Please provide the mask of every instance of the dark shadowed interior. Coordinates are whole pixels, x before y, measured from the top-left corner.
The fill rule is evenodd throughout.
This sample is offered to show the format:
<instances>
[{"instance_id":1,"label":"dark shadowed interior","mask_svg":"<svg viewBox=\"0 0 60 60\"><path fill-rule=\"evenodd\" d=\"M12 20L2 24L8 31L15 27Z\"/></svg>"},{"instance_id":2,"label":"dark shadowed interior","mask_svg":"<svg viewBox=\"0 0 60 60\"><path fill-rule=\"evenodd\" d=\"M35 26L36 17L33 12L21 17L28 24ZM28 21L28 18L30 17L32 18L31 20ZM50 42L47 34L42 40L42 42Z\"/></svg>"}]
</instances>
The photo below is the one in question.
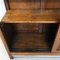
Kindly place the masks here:
<instances>
[{"instance_id":1,"label":"dark shadowed interior","mask_svg":"<svg viewBox=\"0 0 60 60\"><path fill-rule=\"evenodd\" d=\"M57 30L58 26L57 22L56 24L51 24L37 23L33 24L35 23L19 23L21 24L17 23L2 23L2 27L1 28L3 35L10 50L10 51L15 52L44 52L49 51L50 53L54 40Z\"/></svg>"}]
</instances>

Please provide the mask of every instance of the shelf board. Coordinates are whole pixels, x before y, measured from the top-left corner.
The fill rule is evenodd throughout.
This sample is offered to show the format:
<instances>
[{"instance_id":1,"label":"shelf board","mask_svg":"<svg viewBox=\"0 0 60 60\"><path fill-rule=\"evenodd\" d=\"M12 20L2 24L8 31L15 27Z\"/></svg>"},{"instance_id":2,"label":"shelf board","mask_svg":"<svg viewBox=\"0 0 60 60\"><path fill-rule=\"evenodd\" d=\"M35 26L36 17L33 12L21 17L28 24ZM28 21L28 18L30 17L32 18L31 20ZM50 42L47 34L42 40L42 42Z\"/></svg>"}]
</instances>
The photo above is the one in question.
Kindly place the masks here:
<instances>
[{"instance_id":1,"label":"shelf board","mask_svg":"<svg viewBox=\"0 0 60 60\"><path fill-rule=\"evenodd\" d=\"M43 34L36 32L21 32L23 33L19 33L15 34L15 35L12 42L11 47L11 51L16 52L39 52L46 51L50 51L47 40L47 36L46 38L45 34Z\"/></svg>"},{"instance_id":2,"label":"shelf board","mask_svg":"<svg viewBox=\"0 0 60 60\"><path fill-rule=\"evenodd\" d=\"M2 22L7 23L57 23L58 21L57 16L58 18L58 15L52 11L43 11L41 14L40 10L36 10L38 11L34 10L33 11L31 10L8 10L2 20Z\"/></svg>"}]
</instances>

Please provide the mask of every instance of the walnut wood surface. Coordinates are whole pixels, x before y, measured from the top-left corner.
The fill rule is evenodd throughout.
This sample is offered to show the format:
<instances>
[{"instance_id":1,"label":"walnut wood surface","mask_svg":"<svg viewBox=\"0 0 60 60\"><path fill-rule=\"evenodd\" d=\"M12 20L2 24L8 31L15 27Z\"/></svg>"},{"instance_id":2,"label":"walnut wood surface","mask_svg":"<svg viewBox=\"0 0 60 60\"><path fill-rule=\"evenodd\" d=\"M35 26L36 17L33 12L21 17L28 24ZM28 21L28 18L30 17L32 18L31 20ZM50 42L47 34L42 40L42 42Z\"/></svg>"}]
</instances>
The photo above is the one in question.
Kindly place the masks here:
<instances>
[{"instance_id":1,"label":"walnut wood surface","mask_svg":"<svg viewBox=\"0 0 60 60\"><path fill-rule=\"evenodd\" d=\"M58 47L58 50L60 50L60 44Z\"/></svg>"},{"instance_id":2,"label":"walnut wood surface","mask_svg":"<svg viewBox=\"0 0 60 60\"><path fill-rule=\"evenodd\" d=\"M49 47L47 41L46 35L44 34L37 33L31 32L24 32L26 33L22 32L24 33L19 33L15 34L15 36L13 40L12 44L11 48L12 46L11 51L14 51L19 52L17 51L21 52L25 52L23 51L27 52L29 51L30 52L34 51L32 52L37 51L37 52L40 51L49 51Z\"/></svg>"},{"instance_id":3,"label":"walnut wood surface","mask_svg":"<svg viewBox=\"0 0 60 60\"><path fill-rule=\"evenodd\" d=\"M3 19L2 18L2 22L7 23L55 23L59 22L58 17L57 19L58 15L59 14L57 14L50 10L51 11L46 11L41 14L39 10L35 11L37 10L32 10L34 11L30 10L26 11L28 10L8 10Z\"/></svg>"},{"instance_id":4,"label":"walnut wood surface","mask_svg":"<svg viewBox=\"0 0 60 60\"><path fill-rule=\"evenodd\" d=\"M52 52L57 52L58 47L60 43L60 24L59 24L57 32L54 43L53 44L51 53Z\"/></svg>"},{"instance_id":5,"label":"walnut wood surface","mask_svg":"<svg viewBox=\"0 0 60 60\"><path fill-rule=\"evenodd\" d=\"M3 19L2 19L2 22L4 22L4 23L59 23L60 22L60 17L59 17L60 15L56 14L55 12L52 11L52 10L57 8L60 9L60 1L59 2L56 0L56 3L55 0L53 1L51 0L51 1L49 1L47 0L47 1L44 0L44 1L41 2L41 1L39 1L37 0L36 2L32 2L32 0L31 1L28 1L28 0L10 0L8 1L9 4L6 4L6 7L11 9L7 11ZM10 36L8 35L8 32L10 33L12 30L10 30L10 27L4 27L4 29L3 30L4 32L3 33L4 34L6 38L4 39L9 40L7 41L8 45L10 45L10 42L12 42L11 47L12 48L11 51L13 51L12 54L15 54L16 55L14 51L19 51L19 52L17 52L17 55L20 51L24 51L25 50L26 51L27 50L28 51L29 50L29 51L45 51L45 50L48 50L49 51L49 49L50 48L47 41L46 41L47 40L46 35L43 34L40 34L40 33L32 33L31 31L30 33L22 33L22 32L16 33L16 35L15 36L13 36L13 39L11 39L11 41L10 40L9 38L11 37L12 35ZM45 9L52 9L51 11L44 11ZM8 31L4 31L5 30L5 28L7 28ZM26 53L26 54L29 54L29 53ZM54 55L54 53L52 53ZM58 10L56 11L57 12ZM33 29L33 30L35 30ZM57 43L57 44L59 44ZM27 1L28 1L28 2ZM41 13L42 12L42 13ZM30 29L29 29L30 30ZM59 37L59 36L58 36ZM53 46L54 47L54 46ZM22 54L22 53L21 54ZM50 53L51 54L51 53ZM20 55L20 54L19 54ZM48 54L47 54L48 55Z\"/></svg>"},{"instance_id":6,"label":"walnut wood surface","mask_svg":"<svg viewBox=\"0 0 60 60\"><path fill-rule=\"evenodd\" d=\"M53 9L60 8L60 1L56 0L9 0L9 5L10 9L41 9L39 8L48 9Z\"/></svg>"}]
</instances>

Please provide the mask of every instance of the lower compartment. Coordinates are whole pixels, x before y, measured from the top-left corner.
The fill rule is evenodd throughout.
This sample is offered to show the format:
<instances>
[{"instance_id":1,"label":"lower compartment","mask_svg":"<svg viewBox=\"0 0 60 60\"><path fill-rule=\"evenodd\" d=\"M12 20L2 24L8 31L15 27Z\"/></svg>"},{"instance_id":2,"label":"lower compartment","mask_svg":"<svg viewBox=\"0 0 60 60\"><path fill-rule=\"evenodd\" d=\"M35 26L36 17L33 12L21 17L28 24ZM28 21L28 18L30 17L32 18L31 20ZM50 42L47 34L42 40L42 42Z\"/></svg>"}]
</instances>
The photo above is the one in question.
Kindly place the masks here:
<instances>
[{"instance_id":1,"label":"lower compartment","mask_svg":"<svg viewBox=\"0 0 60 60\"><path fill-rule=\"evenodd\" d=\"M20 24L18 23L2 23L2 25L1 30L5 39L6 43L8 47L11 52L50 52L52 48L52 44L53 45L56 33L57 32L58 24L47 24L41 23L43 24L37 23L36 24L32 23L27 24L25 23Z\"/></svg>"},{"instance_id":2,"label":"lower compartment","mask_svg":"<svg viewBox=\"0 0 60 60\"><path fill-rule=\"evenodd\" d=\"M46 38L45 34L41 34L37 32L33 33L35 32L24 32L20 33L16 33L13 39L11 46L11 51L20 52L37 52L41 51L39 52L44 51L49 51L49 45L48 47L47 36Z\"/></svg>"}]
</instances>

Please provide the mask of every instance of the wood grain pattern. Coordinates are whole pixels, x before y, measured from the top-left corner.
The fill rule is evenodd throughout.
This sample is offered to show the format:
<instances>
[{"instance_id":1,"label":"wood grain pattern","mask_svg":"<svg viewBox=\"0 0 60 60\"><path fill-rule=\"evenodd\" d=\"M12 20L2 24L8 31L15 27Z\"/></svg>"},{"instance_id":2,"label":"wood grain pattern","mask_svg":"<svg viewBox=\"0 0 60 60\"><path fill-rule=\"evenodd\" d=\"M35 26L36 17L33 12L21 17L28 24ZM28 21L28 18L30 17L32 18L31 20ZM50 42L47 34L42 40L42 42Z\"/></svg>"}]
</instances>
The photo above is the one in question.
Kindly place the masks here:
<instances>
[{"instance_id":1,"label":"wood grain pattern","mask_svg":"<svg viewBox=\"0 0 60 60\"><path fill-rule=\"evenodd\" d=\"M58 10L55 12L54 13L53 9L56 10L54 9L60 9L60 1L56 0L52 1L54 0L46 0L48 1L44 0L43 1L41 0L9 0L7 5L7 2L4 3L6 3L6 7L9 8L10 8L10 11L9 9L2 20L3 23L60 23L60 10L58 14L57 12ZM12 30L9 29L11 28L7 26L1 29L4 31L3 33L5 37L6 40L8 40L7 43L6 47L8 44L9 46L11 41L12 42L11 49L11 51L9 52L9 54L11 53L10 52L12 52L11 54L13 55L16 54L14 55L18 55L22 54L23 56L23 54L27 55L30 54L29 51L40 51L38 52L42 51L46 51L44 50L50 51L49 47L50 48L51 47L47 44L49 44L46 37L48 37L44 34L40 34L39 31L37 34L36 32L32 33L33 32L28 33L24 32L25 33L20 32L16 33L16 35L13 36L12 34L11 36L7 35L10 34ZM48 54L46 55L50 54L48 55L52 54L55 55L56 54L57 50L57 46L58 48L60 41L59 43L60 36L59 38L60 34L59 35L60 31L60 26L59 28L59 32L58 30L57 35L54 43L53 46L51 53L47 53L44 55ZM33 28L35 26L31 26L30 24L30 28L28 25L26 29L26 26L25 29L30 30L31 30L31 27L34 32L34 30L38 30L38 28L37 27ZM17 26L19 25L15 25L15 28L17 28L16 31L13 32L15 32L20 29L22 29ZM22 51L26 51L27 49L28 53L22 53ZM39 53L39 56L41 54L42 56L43 53ZM12 35L13 37L11 40L11 37ZM45 11L46 8L47 10L49 11ZM60 54L57 53L59 56ZM34 54L32 53L31 53L32 55ZM36 54L35 52L36 56L38 53ZM47 9L52 9L50 10ZM24 29L23 27L22 30ZM0 32L1 34L1 30ZM6 29L8 30L5 30Z\"/></svg>"},{"instance_id":2,"label":"wood grain pattern","mask_svg":"<svg viewBox=\"0 0 60 60\"><path fill-rule=\"evenodd\" d=\"M12 44L11 48L12 47L11 51L15 52L13 51L18 52L25 52L23 51L28 52L28 51L31 52L35 52L36 50L36 52L40 51L38 52L43 51L49 51L49 47L47 42L47 38L45 34L36 33L32 32L28 33L30 32L24 32L26 33L22 32L24 33L19 33L15 34L14 40L13 40Z\"/></svg>"},{"instance_id":3,"label":"wood grain pattern","mask_svg":"<svg viewBox=\"0 0 60 60\"><path fill-rule=\"evenodd\" d=\"M0 37L4 46L9 57L12 58L12 56L9 49L4 37L4 36L2 32L1 27L0 30Z\"/></svg>"},{"instance_id":4,"label":"wood grain pattern","mask_svg":"<svg viewBox=\"0 0 60 60\"><path fill-rule=\"evenodd\" d=\"M29 3L23 2L11 2L10 4L9 2L10 8L11 10L16 9L40 9L40 4L41 6L40 2L36 3L35 2L33 3L27 2Z\"/></svg>"},{"instance_id":5,"label":"wood grain pattern","mask_svg":"<svg viewBox=\"0 0 60 60\"><path fill-rule=\"evenodd\" d=\"M3 19L2 18L2 22L7 23L55 23L59 22L58 17L57 19L58 15L59 14L57 14L52 11L46 11L41 14L40 13L39 9L38 11L32 10L34 11L28 10L30 11L24 10L8 10Z\"/></svg>"},{"instance_id":6,"label":"wood grain pattern","mask_svg":"<svg viewBox=\"0 0 60 60\"><path fill-rule=\"evenodd\" d=\"M49 9L53 9L60 8L60 1L56 0L12 0L14 1L10 0L9 1L10 9L41 9L39 8L46 9L44 8Z\"/></svg>"},{"instance_id":7,"label":"wood grain pattern","mask_svg":"<svg viewBox=\"0 0 60 60\"><path fill-rule=\"evenodd\" d=\"M35 56L39 56L37 55L42 56L42 55L47 56L60 56L60 53L58 53L60 52L56 53L44 52L38 53L40 52L35 53L34 51L34 53L30 52L11 52L11 55L14 57L26 56L31 56L29 55Z\"/></svg>"},{"instance_id":8,"label":"wood grain pattern","mask_svg":"<svg viewBox=\"0 0 60 60\"><path fill-rule=\"evenodd\" d=\"M57 52L58 47L60 42L60 23L59 26L56 36L55 41L52 47L52 51L50 52Z\"/></svg>"},{"instance_id":9,"label":"wood grain pattern","mask_svg":"<svg viewBox=\"0 0 60 60\"><path fill-rule=\"evenodd\" d=\"M45 4L45 8L48 9L55 9L59 8L60 10L60 1L55 1L57 2L52 1L50 2L46 2Z\"/></svg>"},{"instance_id":10,"label":"wood grain pattern","mask_svg":"<svg viewBox=\"0 0 60 60\"><path fill-rule=\"evenodd\" d=\"M9 0L10 9L40 9L41 4L40 0L38 3L36 0L35 1L31 0L13 0L15 1Z\"/></svg>"}]
</instances>

